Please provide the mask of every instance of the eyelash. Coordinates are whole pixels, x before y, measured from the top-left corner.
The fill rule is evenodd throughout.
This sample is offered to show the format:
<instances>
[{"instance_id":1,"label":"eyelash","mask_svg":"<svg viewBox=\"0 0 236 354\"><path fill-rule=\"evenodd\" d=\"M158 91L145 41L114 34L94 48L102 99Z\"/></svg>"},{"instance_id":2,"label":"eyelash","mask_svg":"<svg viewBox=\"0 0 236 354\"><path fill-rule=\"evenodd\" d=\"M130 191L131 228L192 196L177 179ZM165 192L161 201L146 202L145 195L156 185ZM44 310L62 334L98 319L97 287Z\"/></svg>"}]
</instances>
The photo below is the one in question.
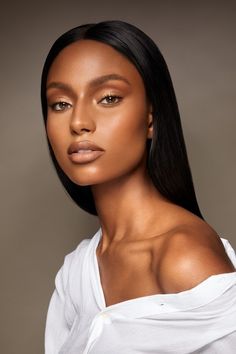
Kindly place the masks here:
<instances>
[{"instance_id":1,"label":"eyelash","mask_svg":"<svg viewBox=\"0 0 236 354\"><path fill-rule=\"evenodd\" d=\"M108 95L103 96L101 100L97 103L102 103L103 100L108 99L113 99L111 100L115 99L117 101L115 102L108 102L104 105L115 105L119 103L122 99L122 97L117 95L108 94Z\"/></svg>"},{"instance_id":2,"label":"eyelash","mask_svg":"<svg viewBox=\"0 0 236 354\"><path fill-rule=\"evenodd\" d=\"M59 101L57 102L56 102L48 106L54 111L59 112L60 112L65 110L69 108L69 105L71 108L71 104L68 103L64 101ZM57 104L58 105L63 105L62 109L56 109Z\"/></svg>"},{"instance_id":3,"label":"eyelash","mask_svg":"<svg viewBox=\"0 0 236 354\"><path fill-rule=\"evenodd\" d=\"M122 99L122 97L117 95L108 94L108 95L103 96L101 100L100 100L97 102L107 106L114 105L118 104ZM49 106L53 111L60 112L64 111L68 109L72 106L71 104L64 101L59 101L54 103L49 105ZM111 100L115 100L115 102L111 101L106 103L101 102L104 100L109 100L107 99ZM62 105L61 109L59 109L55 108L59 105Z\"/></svg>"}]
</instances>

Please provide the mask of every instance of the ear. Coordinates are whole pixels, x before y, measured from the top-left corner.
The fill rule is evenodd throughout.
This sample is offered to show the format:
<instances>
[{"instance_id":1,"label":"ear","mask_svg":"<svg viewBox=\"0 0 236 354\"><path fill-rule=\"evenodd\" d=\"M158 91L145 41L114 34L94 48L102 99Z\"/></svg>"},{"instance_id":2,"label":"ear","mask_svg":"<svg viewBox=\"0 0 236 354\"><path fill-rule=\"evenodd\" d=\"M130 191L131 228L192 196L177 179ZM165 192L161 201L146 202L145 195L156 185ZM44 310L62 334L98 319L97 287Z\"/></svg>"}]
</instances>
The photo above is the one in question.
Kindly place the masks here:
<instances>
[{"instance_id":1,"label":"ear","mask_svg":"<svg viewBox=\"0 0 236 354\"><path fill-rule=\"evenodd\" d=\"M153 110L151 105L150 105L148 113L148 124L147 137L148 139L152 139L153 135Z\"/></svg>"}]
</instances>

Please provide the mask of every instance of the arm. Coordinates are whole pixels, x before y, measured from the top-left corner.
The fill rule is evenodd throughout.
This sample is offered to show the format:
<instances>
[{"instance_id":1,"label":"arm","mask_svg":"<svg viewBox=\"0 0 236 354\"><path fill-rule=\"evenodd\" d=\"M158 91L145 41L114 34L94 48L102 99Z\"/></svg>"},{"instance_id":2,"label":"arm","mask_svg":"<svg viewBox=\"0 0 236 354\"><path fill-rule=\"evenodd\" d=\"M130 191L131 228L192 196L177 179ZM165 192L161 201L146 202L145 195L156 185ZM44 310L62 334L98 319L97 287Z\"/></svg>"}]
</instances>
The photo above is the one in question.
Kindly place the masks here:
<instances>
[{"instance_id":1,"label":"arm","mask_svg":"<svg viewBox=\"0 0 236 354\"><path fill-rule=\"evenodd\" d=\"M67 291L69 271L73 253L71 253L65 257L65 260L63 265L58 272L55 279L55 289L52 295L49 306L47 316L45 334L45 354L57 354L69 335L71 325L68 320L66 315L68 311L71 312L75 311L72 304Z\"/></svg>"}]
</instances>

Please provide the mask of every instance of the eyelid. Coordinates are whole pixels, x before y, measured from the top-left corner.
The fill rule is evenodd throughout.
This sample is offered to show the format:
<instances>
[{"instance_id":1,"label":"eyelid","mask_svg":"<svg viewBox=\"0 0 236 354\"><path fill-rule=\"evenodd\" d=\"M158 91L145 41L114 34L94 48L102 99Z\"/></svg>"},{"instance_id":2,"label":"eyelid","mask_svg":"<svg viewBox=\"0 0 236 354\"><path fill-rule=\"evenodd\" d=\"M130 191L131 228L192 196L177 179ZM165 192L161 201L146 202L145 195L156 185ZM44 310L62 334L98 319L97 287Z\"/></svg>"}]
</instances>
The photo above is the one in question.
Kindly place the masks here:
<instances>
[{"instance_id":1,"label":"eyelid","mask_svg":"<svg viewBox=\"0 0 236 354\"><path fill-rule=\"evenodd\" d=\"M51 111L58 112L62 112L66 110L67 110L72 107L72 104L68 102L67 102L64 100L57 100L53 101L54 102L48 104L48 106L53 110ZM65 104L64 108L60 109L56 109L55 107L57 107L55 106L60 104Z\"/></svg>"},{"instance_id":2,"label":"eyelid","mask_svg":"<svg viewBox=\"0 0 236 354\"><path fill-rule=\"evenodd\" d=\"M53 93L50 93L46 95L47 101L71 101L70 97L67 95L65 95L61 93L57 93L51 92Z\"/></svg>"},{"instance_id":3,"label":"eyelid","mask_svg":"<svg viewBox=\"0 0 236 354\"><path fill-rule=\"evenodd\" d=\"M116 105L120 103L123 98L121 95L113 93L106 93L108 94L104 94L102 97L102 98L99 99L98 102L99 103L106 105L106 106L111 105ZM104 103L102 103L103 100L109 97L116 98L118 99L118 102Z\"/></svg>"}]
</instances>

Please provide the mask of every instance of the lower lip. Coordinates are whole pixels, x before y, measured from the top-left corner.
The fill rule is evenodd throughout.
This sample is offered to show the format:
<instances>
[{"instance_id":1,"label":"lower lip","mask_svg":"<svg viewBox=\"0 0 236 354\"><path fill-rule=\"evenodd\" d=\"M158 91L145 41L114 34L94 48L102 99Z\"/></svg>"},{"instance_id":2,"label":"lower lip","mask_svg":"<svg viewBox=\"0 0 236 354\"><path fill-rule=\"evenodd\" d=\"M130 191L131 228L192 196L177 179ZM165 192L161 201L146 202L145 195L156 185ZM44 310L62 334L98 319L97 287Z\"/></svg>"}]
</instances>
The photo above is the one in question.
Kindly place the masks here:
<instances>
[{"instance_id":1,"label":"lower lip","mask_svg":"<svg viewBox=\"0 0 236 354\"><path fill-rule=\"evenodd\" d=\"M68 155L70 160L75 163L81 164L91 162L95 160L99 157L104 153L104 151L96 150L98 151L93 150L93 151L73 153Z\"/></svg>"}]
</instances>

